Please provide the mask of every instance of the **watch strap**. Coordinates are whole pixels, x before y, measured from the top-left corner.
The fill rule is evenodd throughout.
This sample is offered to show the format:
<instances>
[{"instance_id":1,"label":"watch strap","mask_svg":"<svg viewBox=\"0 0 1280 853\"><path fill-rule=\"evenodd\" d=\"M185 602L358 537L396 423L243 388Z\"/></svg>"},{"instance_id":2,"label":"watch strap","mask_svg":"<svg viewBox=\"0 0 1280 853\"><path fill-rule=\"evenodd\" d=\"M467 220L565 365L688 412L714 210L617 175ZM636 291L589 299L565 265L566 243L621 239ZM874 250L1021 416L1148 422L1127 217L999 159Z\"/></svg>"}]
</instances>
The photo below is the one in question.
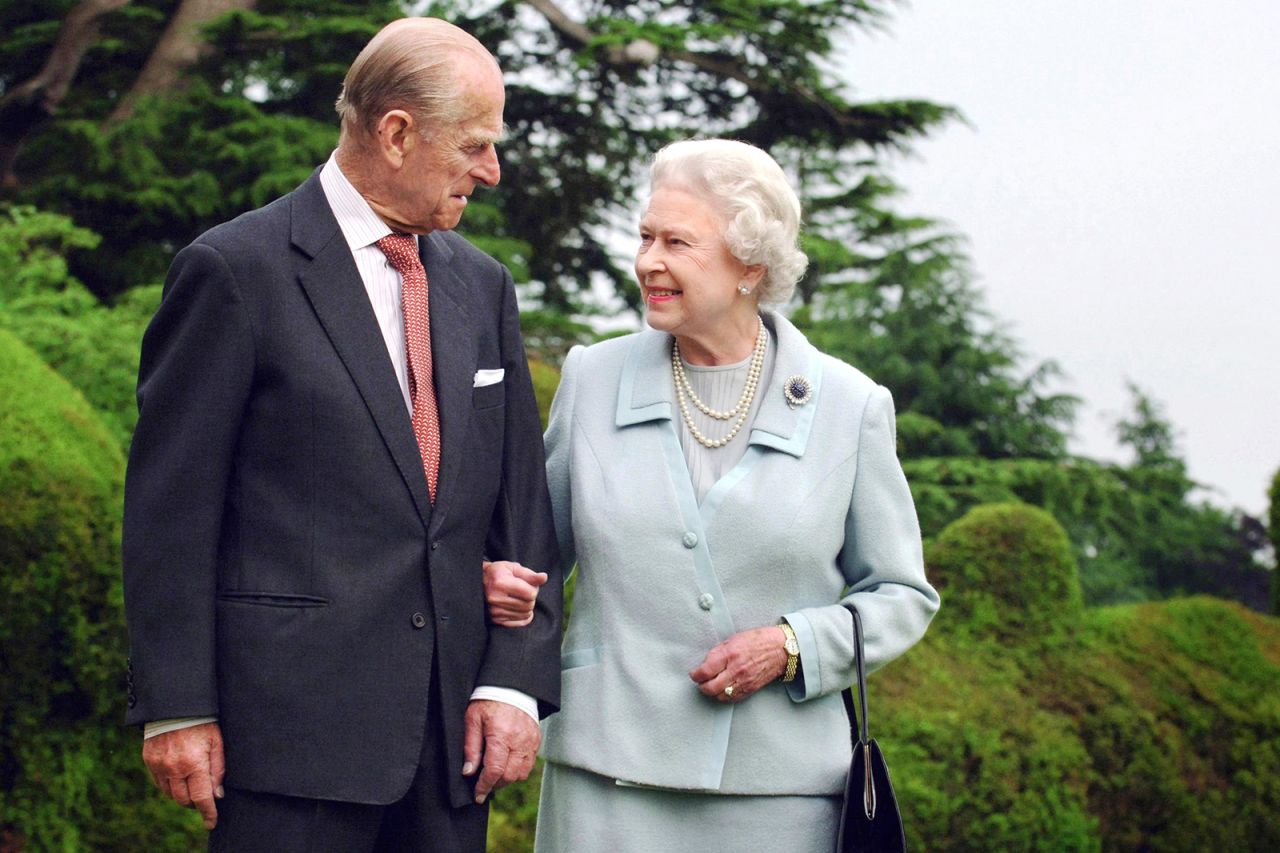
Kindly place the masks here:
<instances>
[{"instance_id":1,"label":"watch strap","mask_svg":"<svg viewBox=\"0 0 1280 853\"><path fill-rule=\"evenodd\" d=\"M782 630L786 638L784 646L788 656L785 670L782 679L782 683L790 683L796 678L799 661L799 646L797 637L792 627L785 620L780 622L779 626Z\"/></svg>"}]
</instances>

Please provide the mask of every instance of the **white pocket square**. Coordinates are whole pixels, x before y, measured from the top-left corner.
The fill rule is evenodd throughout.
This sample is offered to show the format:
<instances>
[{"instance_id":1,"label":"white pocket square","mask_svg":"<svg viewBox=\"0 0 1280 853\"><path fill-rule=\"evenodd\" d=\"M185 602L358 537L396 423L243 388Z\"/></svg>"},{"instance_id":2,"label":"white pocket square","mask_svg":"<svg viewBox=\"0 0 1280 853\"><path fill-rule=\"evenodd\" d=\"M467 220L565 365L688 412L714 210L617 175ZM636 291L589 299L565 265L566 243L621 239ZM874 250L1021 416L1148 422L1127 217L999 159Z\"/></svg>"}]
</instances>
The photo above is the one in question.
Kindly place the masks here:
<instances>
[{"instance_id":1,"label":"white pocket square","mask_svg":"<svg viewBox=\"0 0 1280 853\"><path fill-rule=\"evenodd\" d=\"M474 378L473 387L482 387L495 384L501 382L504 376L504 369L500 368L496 369L481 369L476 371Z\"/></svg>"}]
</instances>

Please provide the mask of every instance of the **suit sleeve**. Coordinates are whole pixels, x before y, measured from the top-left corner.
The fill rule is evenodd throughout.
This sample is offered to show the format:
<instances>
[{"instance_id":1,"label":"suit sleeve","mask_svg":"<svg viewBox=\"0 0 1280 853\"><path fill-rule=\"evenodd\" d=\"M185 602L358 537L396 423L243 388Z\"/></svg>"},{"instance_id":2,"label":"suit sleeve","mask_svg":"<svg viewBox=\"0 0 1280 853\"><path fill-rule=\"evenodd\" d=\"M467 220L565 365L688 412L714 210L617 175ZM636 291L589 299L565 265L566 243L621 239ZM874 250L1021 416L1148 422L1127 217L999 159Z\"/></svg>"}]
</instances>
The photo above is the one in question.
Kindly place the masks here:
<instances>
[{"instance_id":1,"label":"suit sleeve","mask_svg":"<svg viewBox=\"0 0 1280 853\"><path fill-rule=\"evenodd\" d=\"M176 256L166 281L162 302L143 339L138 388L139 418L130 451L126 478L123 541L124 589L130 641L130 693L127 723L217 714L215 620L216 561L233 455L254 370L254 342L247 313L223 256L209 245L193 244Z\"/></svg>"},{"instance_id":2,"label":"suit sleeve","mask_svg":"<svg viewBox=\"0 0 1280 853\"><path fill-rule=\"evenodd\" d=\"M541 425L519 326L519 315L511 278L504 268L501 316L502 355L506 390L504 440L501 487L486 543L486 554L492 559L513 560L550 575L537 599L533 622L522 628L489 627L489 642L476 684L513 688L535 697L544 716L558 709L560 672L559 659L562 613L561 577L551 506L547 487Z\"/></svg>"},{"instance_id":3,"label":"suit sleeve","mask_svg":"<svg viewBox=\"0 0 1280 853\"><path fill-rule=\"evenodd\" d=\"M843 604L853 604L862 616L867 671L879 668L907 650L922 637L939 605L939 596L926 579L918 520L905 476L897 459L893 403L888 390L877 385L864 408L860 429L855 480L845 525L844 546L837 560L850 590L840 604L805 609L784 616L797 633L804 678L788 685L792 699L802 701L846 688L854 679L852 618Z\"/></svg>"}]
</instances>

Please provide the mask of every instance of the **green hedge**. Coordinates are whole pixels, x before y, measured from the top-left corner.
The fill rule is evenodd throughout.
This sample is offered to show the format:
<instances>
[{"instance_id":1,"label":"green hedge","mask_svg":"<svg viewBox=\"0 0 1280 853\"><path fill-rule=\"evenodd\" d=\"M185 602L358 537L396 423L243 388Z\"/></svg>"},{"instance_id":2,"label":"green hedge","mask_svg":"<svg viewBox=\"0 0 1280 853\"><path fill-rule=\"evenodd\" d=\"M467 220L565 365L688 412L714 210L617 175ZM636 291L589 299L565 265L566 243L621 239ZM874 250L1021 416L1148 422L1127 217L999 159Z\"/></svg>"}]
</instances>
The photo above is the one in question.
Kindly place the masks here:
<instances>
[{"instance_id":1,"label":"green hedge","mask_svg":"<svg viewBox=\"0 0 1280 853\"><path fill-rule=\"evenodd\" d=\"M106 307L79 285L71 284L64 291L39 295L15 301L0 312L0 328L11 332L34 350L65 379L77 388L94 407L120 447L127 448L137 419L135 390L142 333L159 303L160 285L135 288L124 294L114 307Z\"/></svg>"},{"instance_id":2,"label":"green hedge","mask_svg":"<svg viewBox=\"0 0 1280 853\"><path fill-rule=\"evenodd\" d=\"M13 336L0 330L0 525L0 839L24 850L137 850L190 849L195 836L192 815L162 802L143 773L137 732L123 728L125 639L118 553L123 460L117 441L80 394Z\"/></svg>"},{"instance_id":3,"label":"green hedge","mask_svg":"<svg viewBox=\"0 0 1280 853\"><path fill-rule=\"evenodd\" d=\"M99 413L121 447L127 447L138 415L134 394L142 333L159 303L160 285L135 287L121 295L111 307L103 304L67 271L66 254L73 249L91 248L99 244L99 236L74 225L69 218L24 207L0 207L0 329L13 333L83 394Z\"/></svg>"},{"instance_id":4,"label":"green hedge","mask_svg":"<svg viewBox=\"0 0 1280 853\"><path fill-rule=\"evenodd\" d=\"M929 551L930 573L943 587L944 606L925 640L871 681L874 733L886 750L913 850L1163 851L1280 849L1280 622L1230 602L1204 597L1080 610L1077 585L1062 577L1064 532L1031 506L978 507L942 533Z\"/></svg>"}]
</instances>

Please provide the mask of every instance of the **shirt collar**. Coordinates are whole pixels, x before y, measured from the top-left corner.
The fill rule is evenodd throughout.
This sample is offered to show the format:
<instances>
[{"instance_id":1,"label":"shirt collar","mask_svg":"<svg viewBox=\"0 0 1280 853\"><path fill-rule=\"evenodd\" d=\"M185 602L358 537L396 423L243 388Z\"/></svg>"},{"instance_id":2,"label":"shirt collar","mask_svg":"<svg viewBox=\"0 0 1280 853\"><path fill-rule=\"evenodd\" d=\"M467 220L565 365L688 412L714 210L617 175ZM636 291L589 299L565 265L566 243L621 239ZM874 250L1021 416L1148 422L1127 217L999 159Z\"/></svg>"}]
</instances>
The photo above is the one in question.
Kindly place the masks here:
<instances>
[{"instance_id":1,"label":"shirt collar","mask_svg":"<svg viewBox=\"0 0 1280 853\"><path fill-rule=\"evenodd\" d=\"M392 229L375 213L364 198L344 174L337 162L335 149L320 172L320 182L326 198L333 212L343 236L352 252L373 245L381 238L393 233Z\"/></svg>"}]
</instances>

